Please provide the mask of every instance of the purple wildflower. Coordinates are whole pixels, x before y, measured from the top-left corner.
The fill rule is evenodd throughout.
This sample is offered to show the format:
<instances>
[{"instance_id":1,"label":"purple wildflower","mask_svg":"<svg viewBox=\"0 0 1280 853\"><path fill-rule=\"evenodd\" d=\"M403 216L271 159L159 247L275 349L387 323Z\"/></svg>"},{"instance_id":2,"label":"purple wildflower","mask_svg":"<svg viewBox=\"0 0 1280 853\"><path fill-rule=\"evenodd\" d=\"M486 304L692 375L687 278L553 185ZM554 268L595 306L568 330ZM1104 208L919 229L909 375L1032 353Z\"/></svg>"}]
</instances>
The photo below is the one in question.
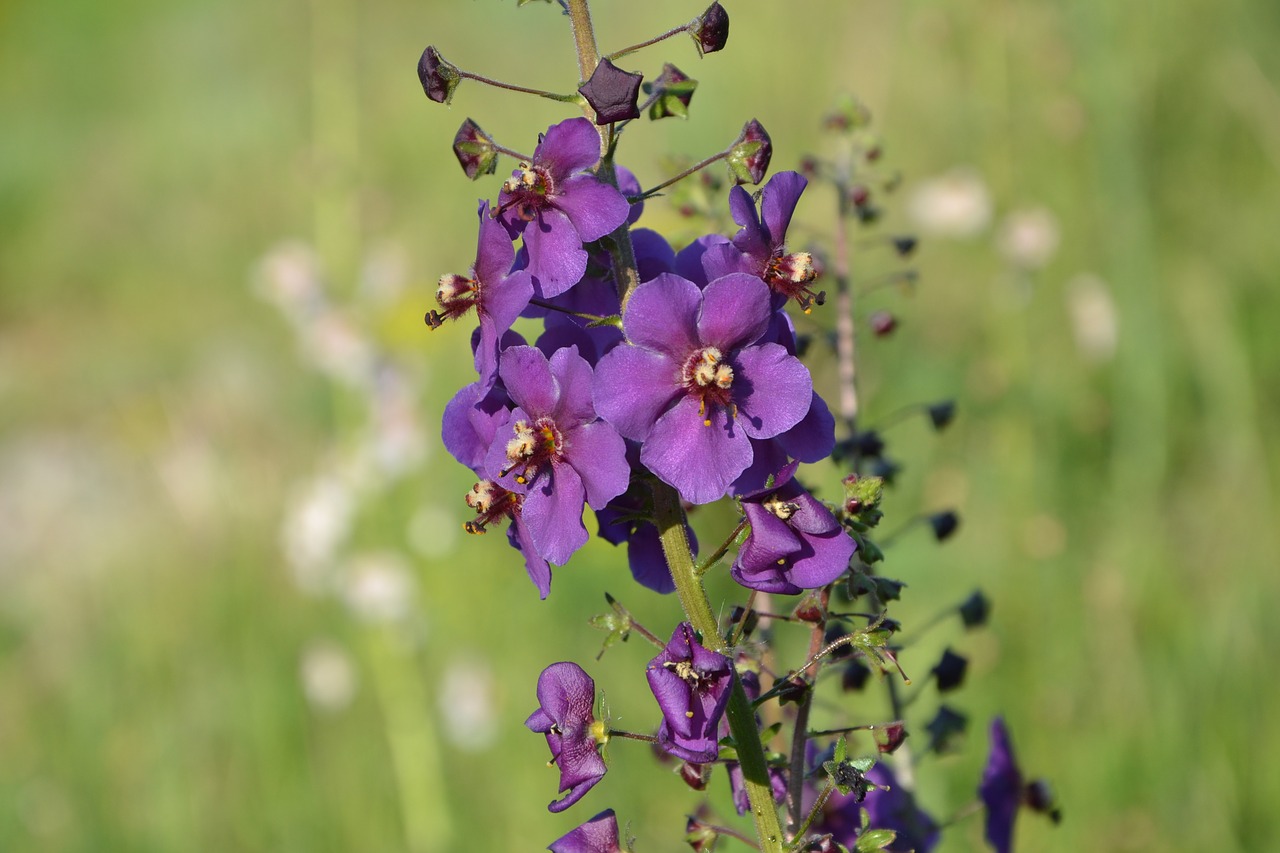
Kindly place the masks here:
<instances>
[{"instance_id":1,"label":"purple wildflower","mask_svg":"<svg viewBox=\"0 0 1280 853\"><path fill-rule=\"evenodd\" d=\"M647 486L637 484L596 513L600 537L614 545L627 544L628 564L634 579L643 586L661 594L668 594L676 589L661 545L658 529L652 520L653 514L651 491ZM692 527L685 523L685 529L692 555L697 557L698 543Z\"/></svg>"},{"instance_id":2,"label":"purple wildflower","mask_svg":"<svg viewBox=\"0 0 1280 853\"><path fill-rule=\"evenodd\" d=\"M548 848L552 853L621 853L618 828L615 812L611 809L607 809L571 831L551 844Z\"/></svg>"},{"instance_id":3,"label":"purple wildflower","mask_svg":"<svg viewBox=\"0 0 1280 853\"><path fill-rule=\"evenodd\" d=\"M557 813L574 804L605 775L607 768L597 746L607 739L604 725L593 718L592 709L595 699L595 683L580 666L571 662L559 662L546 667L539 677L537 687L539 706L526 720L525 725L532 731L544 734L552 755L552 761L561 771L559 792L569 792L565 797L548 805L549 811Z\"/></svg>"},{"instance_id":4,"label":"purple wildflower","mask_svg":"<svg viewBox=\"0 0 1280 853\"><path fill-rule=\"evenodd\" d=\"M540 141L529 164L521 164L504 185L500 198L499 217L512 236L522 233L529 256L529 272L538 280L543 294L548 297L562 293L581 279L586 269L587 254L582 245L607 235L627 220L630 207L624 195L587 172L600 160L600 138L590 120L575 117L552 126Z\"/></svg>"},{"instance_id":5,"label":"purple wildflower","mask_svg":"<svg viewBox=\"0 0 1280 853\"><path fill-rule=\"evenodd\" d=\"M731 574L743 586L765 592L791 594L824 586L843 574L856 547L855 543L831 512L793 479L798 463L793 462L779 472L772 486L742 496L742 507L752 528L732 567Z\"/></svg>"},{"instance_id":6,"label":"purple wildflower","mask_svg":"<svg viewBox=\"0 0 1280 853\"><path fill-rule=\"evenodd\" d=\"M692 626L687 622L679 624L666 647L649 662L646 675L664 718L658 733L659 743L667 753L698 764L713 761L718 757L718 731L720 720L728 701L734 675L732 661L722 654L706 649L696 640Z\"/></svg>"},{"instance_id":7,"label":"purple wildflower","mask_svg":"<svg viewBox=\"0 0 1280 853\"><path fill-rule=\"evenodd\" d=\"M549 593L551 578L551 570L547 560L538 552L534 544L529 527L525 524L522 512L524 496L509 490L491 480L480 480L465 497L468 506L476 511L477 518L465 524L465 530L472 534L483 534L487 532L487 527L505 517L511 522L507 530L508 540L512 547L521 553L525 560L527 574L539 591L541 599L545 599Z\"/></svg>"},{"instance_id":8,"label":"purple wildflower","mask_svg":"<svg viewBox=\"0 0 1280 853\"><path fill-rule=\"evenodd\" d=\"M832 834L834 840L853 850L861 825L861 809L867 809L870 828L895 830L897 837L886 849L893 851L912 851L926 853L936 847L940 839L939 827L932 817L918 807L911 792L899 785L891 770L883 763L878 763L865 774L865 778L877 786L867 790L864 798L858 791L843 795L837 792L833 794L824 806L823 813L815 828L819 832Z\"/></svg>"},{"instance_id":9,"label":"purple wildflower","mask_svg":"<svg viewBox=\"0 0 1280 853\"><path fill-rule=\"evenodd\" d=\"M741 227L730 243L709 246L701 259L709 279L735 271L748 273L763 279L782 304L793 298L805 313L824 302L825 294L811 290L810 284L818 277L814 260L808 252L788 253L785 246L787 230L797 203L808 181L797 172L789 171L775 174L761 191L759 214L751 196L743 187L736 186L730 190L730 208L733 218Z\"/></svg>"},{"instance_id":10,"label":"purple wildflower","mask_svg":"<svg viewBox=\"0 0 1280 853\"><path fill-rule=\"evenodd\" d=\"M613 427L597 418L590 399L592 369L574 347L558 350L549 359L535 347L513 347L503 351L499 373L516 406L490 446L486 462L490 476L512 490L528 489L522 506L536 552L555 565L564 563L589 538L581 519L583 502L598 510L627 488L630 470L625 457L625 444Z\"/></svg>"},{"instance_id":11,"label":"purple wildflower","mask_svg":"<svg viewBox=\"0 0 1280 853\"><path fill-rule=\"evenodd\" d=\"M476 259L469 277L453 274L442 276L435 294L444 314L433 310L426 317L427 324L436 329L447 319L456 319L475 306L479 321L480 339L475 351L475 366L483 384L491 384L497 372L500 336L509 329L534 294L529 272L522 271L511 272L515 257L515 249L504 227L491 217L488 202L481 202L479 209L480 226Z\"/></svg>"},{"instance_id":12,"label":"purple wildflower","mask_svg":"<svg viewBox=\"0 0 1280 853\"><path fill-rule=\"evenodd\" d=\"M1024 790L1022 774L1016 762L1007 728L1002 717L996 717L992 722L990 728L991 747L979 789L979 795L986 809L985 838L998 853L1009 853L1013 844L1013 828L1018 809L1022 802Z\"/></svg>"},{"instance_id":13,"label":"purple wildflower","mask_svg":"<svg viewBox=\"0 0 1280 853\"><path fill-rule=\"evenodd\" d=\"M623 437L642 442L641 463L680 492L684 499L697 505L717 500L753 461L751 438L772 438L794 427L805 416L812 402L812 381L806 368L783 347L773 343L755 344L769 326L771 314L767 289L759 279L738 273L712 281L705 289L669 272L637 287L624 317L624 330L631 345L618 346L604 356L596 370L594 389L597 410Z\"/></svg>"}]
</instances>

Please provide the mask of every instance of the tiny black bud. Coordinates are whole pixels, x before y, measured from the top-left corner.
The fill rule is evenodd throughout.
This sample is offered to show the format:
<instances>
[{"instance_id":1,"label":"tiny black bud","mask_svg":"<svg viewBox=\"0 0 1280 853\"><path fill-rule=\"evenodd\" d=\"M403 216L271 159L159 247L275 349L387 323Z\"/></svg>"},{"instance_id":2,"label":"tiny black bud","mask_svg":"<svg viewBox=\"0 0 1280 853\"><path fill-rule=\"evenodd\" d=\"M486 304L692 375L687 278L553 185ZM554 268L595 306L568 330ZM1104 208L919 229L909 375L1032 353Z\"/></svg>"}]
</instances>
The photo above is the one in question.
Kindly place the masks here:
<instances>
[{"instance_id":1,"label":"tiny black bud","mask_svg":"<svg viewBox=\"0 0 1280 853\"><path fill-rule=\"evenodd\" d=\"M938 691L947 692L960 686L963 682L967 666L967 659L947 648L938 664L932 670L936 680Z\"/></svg>"},{"instance_id":2,"label":"tiny black bud","mask_svg":"<svg viewBox=\"0 0 1280 853\"><path fill-rule=\"evenodd\" d=\"M863 457L878 457L882 455L885 449L885 444L879 433L873 430L867 430L858 433L854 438L854 451Z\"/></svg>"},{"instance_id":3,"label":"tiny black bud","mask_svg":"<svg viewBox=\"0 0 1280 853\"><path fill-rule=\"evenodd\" d=\"M829 645L843 637L848 635L849 631L846 625L840 622L832 622L824 633L824 645ZM833 660L841 660L850 657L853 653L852 647L847 643L838 647L831 652L829 657Z\"/></svg>"},{"instance_id":4,"label":"tiny black bud","mask_svg":"<svg viewBox=\"0 0 1280 853\"><path fill-rule=\"evenodd\" d=\"M956 403L951 400L947 400L932 404L927 406L926 410L933 427L937 430L941 430L948 426L953 419L956 411Z\"/></svg>"},{"instance_id":5,"label":"tiny black bud","mask_svg":"<svg viewBox=\"0 0 1280 853\"><path fill-rule=\"evenodd\" d=\"M603 125L636 118L640 116L637 101L643 74L624 72L606 58L599 62L588 81L577 89L596 113L596 125Z\"/></svg>"},{"instance_id":6,"label":"tiny black bud","mask_svg":"<svg viewBox=\"0 0 1280 853\"><path fill-rule=\"evenodd\" d=\"M986 623L990 610L990 600L978 589L960 605L959 610L962 621L966 628L972 628L980 626Z\"/></svg>"},{"instance_id":7,"label":"tiny black bud","mask_svg":"<svg viewBox=\"0 0 1280 853\"><path fill-rule=\"evenodd\" d=\"M948 510L930 515L928 522L933 531L935 538L940 542L944 541L953 535L959 524L959 517L954 511Z\"/></svg>"},{"instance_id":8,"label":"tiny black bud","mask_svg":"<svg viewBox=\"0 0 1280 853\"><path fill-rule=\"evenodd\" d=\"M885 337L891 334L897 327L898 323L894 315L886 311L876 311L870 316L869 320L873 333L878 337Z\"/></svg>"},{"instance_id":9,"label":"tiny black bud","mask_svg":"<svg viewBox=\"0 0 1280 853\"><path fill-rule=\"evenodd\" d=\"M1055 800L1052 790L1045 779L1036 779L1027 784L1024 793L1024 803L1033 811L1047 815L1055 825L1061 822L1061 811Z\"/></svg>"},{"instance_id":10,"label":"tiny black bud","mask_svg":"<svg viewBox=\"0 0 1280 853\"><path fill-rule=\"evenodd\" d=\"M892 238L892 243L897 254L903 258L909 257L914 251L917 245L917 240L914 236L906 235L903 235Z\"/></svg>"},{"instance_id":11,"label":"tiny black bud","mask_svg":"<svg viewBox=\"0 0 1280 853\"><path fill-rule=\"evenodd\" d=\"M730 620L730 624L735 626L742 622L742 638L749 638L758 625L759 619L759 615L754 609L745 613L745 622L743 622L744 616L744 609L740 606L735 606L731 612Z\"/></svg>"},{"instance_id":12,"label":"tiny black bud","mask_svg":"<svg viewBox=\"0 0 1280 853\"><path fill-rule=\"evenodd\" d=\"M799 703L810 691L811 685L801 677L796 676L787 680L778 686L779 705L784 705L790 702Z\"/></svg>"},{"instance_id":13,"label":"tiny black bud","mask_svg":"<svg viewBox=\"0 0 1280 853\"><path fill-rule=\"evenodd\" d=\"M690 33L694 39L700 55L718 51L724 48L729 34L729 17L726 10L719 2L715 2L702 13L690 29Z\"/></svg>"},{"instance_id":14,"label":"tiny black bud","mask_svg":"<svg viewBox=\"0 0 1280 853\"><path fill-rule=\"evenodd\" d=\"M449 103L462 78L457 68L442 58L434 46L428 46L422 54L418 64L418 75L425 93L429 99L438 103Z\"/></svg>"},{"instance_id":15,"label":"tiny black bud","mask_svg":"<svg viewBox=\"0 0 1280 853\"><path fill-rule=\"evenodd\" d=\"M953 751L957 746L957 740L967 727L967 717L963 714L946 705L942 705L932 720L925 726L930 735L929 749L938 753Z\"/></svg>"},{"instance_id":16,"label":"tiny black bud","mask_svg":"<svg viewBox=\"0 0 1280 853\"><path fill-rule=\"evenodd\" d=\"M887 484L893 484L897 474L901 471L901 465L894 461L885 457L879 457L872 461L869 467L870 473L881 478Z\"/></svg>"},{"instance_id":17,"label":"tiny black bud","mask_svg":"<svg viewBox=\"0 0 1280 853\"><path fill-rule=\"evenodd\" d=\"M843 691L862 691L872 670L859 660L849 661L843 669L841 682Z\"/></svg>"}]
</instances>

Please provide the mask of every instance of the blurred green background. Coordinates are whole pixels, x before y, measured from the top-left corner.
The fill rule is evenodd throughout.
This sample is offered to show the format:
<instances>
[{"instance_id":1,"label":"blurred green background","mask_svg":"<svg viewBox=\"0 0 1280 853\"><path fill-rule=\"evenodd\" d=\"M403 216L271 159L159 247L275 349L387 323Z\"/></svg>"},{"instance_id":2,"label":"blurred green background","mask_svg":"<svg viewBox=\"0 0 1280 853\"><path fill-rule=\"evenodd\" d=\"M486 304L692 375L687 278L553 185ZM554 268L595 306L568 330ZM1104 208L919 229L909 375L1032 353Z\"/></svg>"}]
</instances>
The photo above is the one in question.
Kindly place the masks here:
<instances>
[{"instance_id":1,"label":"blurred green background","mask_svg":"<svg viewBox=\"0 0 1280 853\"><path fill-rule=\"evenodd\" d=\"M436 445L441 407L470 376L463 327L430 334L420 323L439 275L471 264L476 195L496 197L498 178L468 185L448 150L464 116L519 150L565 113L555 105L464 84L451 109L426 102L411 68L427 42L467 70L564 92L577 78L566 21L552 7L487 1L405 3L10 0L0 6L0 809L0 850L533 851L610 804L650 852L680 849L681 820L700 800L633 743L612 746L614 770L584 804L559 817L544 810L556 787L541 738L523 730L539 668L561 658L588 665L623 727L647 730L655 714L640 672L652 651L634 640L591 663L601 636L584 624L610 589L661 635L671 631L677 606L631 584L620 553L593 541L541 604L502 535L462 537L470 477ZM863 333L859 363L868 422L913 402L956 396L961 417L938 437L917 419L891 431L906 472L888 507L890 527L921 509L959 508L961 532L941 549L920 530L895 544L886 570L911 585L896 614L910 629L980 585L996 602L988 630L933 629L902 658L921 677L947 643L972 659L966 687L946 700L971 716L966 751L919 767L921 803L941 820L972 801L992 714L1006 714L1025 770L1052 779L1066 813L1060 828L1025 814L1018 825L1021 850L1274 850L1280 842L1276 661L1280 648L1275 498L1280 244L1280 5L1252 0L1174 3L812 0L799 4L733 2L729 48L700 61L682 38L619 63L651 75L671 60L701 82L689 121L635 126L621 156L647 186L662 180L667 152L699 157L720 149L754 115L772 132L777 170L817 148L820 116L845 92L870 106L884 140L884 169L905 174L886 219L923 234L915 293L882 288L863 303L898 314L902 329L883 341ZM692 18L700 4L597 4L596 31L606 52ZM814 187L801 204L801 225L815 235L832 222L832 194ZM943 849L982 849L978 816L950 828ZM836 700L858 721L884 716L875 690ZM689 236L688 225L657 200L641 223ZM854 260L868 278L896 266L886 251L869 249ZM910 710L919 726L939 702L929 687ZM697 522L710 543L729 521L709 512ZM815 369L820 389L834 392L832 370Z\"/></svg>"}]
</instances>

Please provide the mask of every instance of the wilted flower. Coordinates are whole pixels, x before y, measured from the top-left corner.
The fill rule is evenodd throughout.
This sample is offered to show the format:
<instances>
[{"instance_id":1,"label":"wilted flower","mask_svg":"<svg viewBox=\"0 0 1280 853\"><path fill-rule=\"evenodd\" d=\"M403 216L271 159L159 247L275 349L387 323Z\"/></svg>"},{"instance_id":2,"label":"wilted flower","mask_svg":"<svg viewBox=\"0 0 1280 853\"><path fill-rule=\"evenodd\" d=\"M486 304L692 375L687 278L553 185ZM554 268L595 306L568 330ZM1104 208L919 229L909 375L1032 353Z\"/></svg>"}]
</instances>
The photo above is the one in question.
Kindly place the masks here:
<instances>
[{"instance_id":1,"label":"wilted flower","mask_svg":"<svg viewBox=\"0 0 1280 853\"><path fill-rule=\"evenodd\" d=\"M615 812L611 809L607 809L552 843L548 848L553 853L621 853L618 828Z\"/></svg>"},{"instance_id":2,"label":"wilted flower","mask_svg":"<svg viewBox=\"0 0 1280 853\"><path fill-rule=\"evenodd\" d=\"M563 811L575 803L604 776L607 768L597 746L607 739L603 724L595 720L592 711L595 698L595 682L574 662L559 662L546 667L538 678L537 693L540 707L530 715L524 724L532 731L544 734L552 755L552 761L560 770L560 792L568 792L566 796L547 807L552 813ZM562 851L592 850L596 847L563 847ZM616 822L614 836L616 848Z\"/></svg>"},{"instance_id":3,"label":"wilted flower","mask_svg":"<svg viewBox=\"0 0 1280 853\"><path fill-rule=\"evenodd\" d=\"M707 649L699 643L690 624L686 622L679 624L666 647L648 663L646 674L651 688L664 716L658 735L662 748L671 754L687 761L702 763L713 761L718 757L718 731L720 720L728 701L733 677L732 661L724 655Z\"/></svg>"}]
</instances>

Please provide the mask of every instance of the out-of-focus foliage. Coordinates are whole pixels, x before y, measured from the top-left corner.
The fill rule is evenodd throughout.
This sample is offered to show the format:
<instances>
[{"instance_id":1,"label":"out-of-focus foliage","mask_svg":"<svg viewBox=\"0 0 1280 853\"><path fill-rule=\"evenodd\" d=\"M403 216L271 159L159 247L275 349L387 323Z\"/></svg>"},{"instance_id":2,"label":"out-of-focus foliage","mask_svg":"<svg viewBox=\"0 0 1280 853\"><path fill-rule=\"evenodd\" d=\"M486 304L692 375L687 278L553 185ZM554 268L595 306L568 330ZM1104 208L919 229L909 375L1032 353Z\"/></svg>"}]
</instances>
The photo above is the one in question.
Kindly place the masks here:
<instances>
[{"instance_id":1,"label":"out-of-focus foliage","mask_svg":"<svg viewBox=\"0 0 1280 853\"><path fill-rule=\"evenodd\" d=\"M448 108L427 102L411 67L429 42L464 69L560 92L577 88L567 23L553 6L480 3L239 2L8 3L0 13L0 631L0 843L5 850L429 850L465 829L470 850L531 850L574 825L545 811L556 786L540 739L521 728L542 665L573 658L590 670L622 724L643 731L658 720L640 674L650 651L621 643L595 665L599 636L586 623L607 588L658 635L670 631L677 611L630 583L623 555L595 542L540 604L504 541L462 535L468 476L437 447L433 433L446 397L469 373L464 327L430 334L420 323L438 276L471 263L476 193L497 196L497 177L469 184L449 151L458 124L470 115L501 143L528 151L560 107L466 83ZM886 287L862 302L901 318L892 337L861 336L867 422L918 401L957 397L959 416L940 436L921 418L893 427L910 452L885 516L956 506L966 521L944 549L919 534L895 544L894 567L913 588L904 624L983 586L992 600L989 630L958 637L936 632L900 659L921 676L951 641L969 658L963 707L974 721L1005 713L1027 769L1053 778L1066 817L1059 828L1024 818L1017 831L1025 850L1273 849L1280 839L1280 777L1264 758L1280 753L1280 732L1265 710L1280 704L1269 666L1280 652L1275 487L1277 469L1280 168L1280 14L1272 3L1220 0L1145 6L1103 0L897 3L809 0L800 19L793 4L736 4L729 46L699 61L686 38L626 59L652 76L671 60L700 82L687 122L636 123L622 156L646 187L661 181L666 152L697 158L721 149L752 116L771 130L776 170L812 151L822 112L849 90L872 108L890 166L906 175L884 216L921 236L914 296ZM341 376L362 354L354 328L413 381L427 449L395 476L370 479L360 450L371 386ZM583 807L614 805L650 851L675 849L696 799L639 747L618 744L611 760L635 766L605 779ZM252 291L259 260L291 238L315 245L326 296L346 319L300 348L288 323ZM319 595L291 573L282 530L292 517L309 545L352 505L349 532ZM920 803L941 816L971 801L986 743L973 734L966 750L921 778ZM596 28L605 51L651 36L645 21L683 23L701 3L599 4ZM803 200L798 221L819 234L835 202L816 190ZM947 849L982 849L979 820L948 830ZM646 223L680 232L678 214L659 199L648 203ZM868 248L854 259L869 275L890 260Z\"/></svg>"}]
</instances>

